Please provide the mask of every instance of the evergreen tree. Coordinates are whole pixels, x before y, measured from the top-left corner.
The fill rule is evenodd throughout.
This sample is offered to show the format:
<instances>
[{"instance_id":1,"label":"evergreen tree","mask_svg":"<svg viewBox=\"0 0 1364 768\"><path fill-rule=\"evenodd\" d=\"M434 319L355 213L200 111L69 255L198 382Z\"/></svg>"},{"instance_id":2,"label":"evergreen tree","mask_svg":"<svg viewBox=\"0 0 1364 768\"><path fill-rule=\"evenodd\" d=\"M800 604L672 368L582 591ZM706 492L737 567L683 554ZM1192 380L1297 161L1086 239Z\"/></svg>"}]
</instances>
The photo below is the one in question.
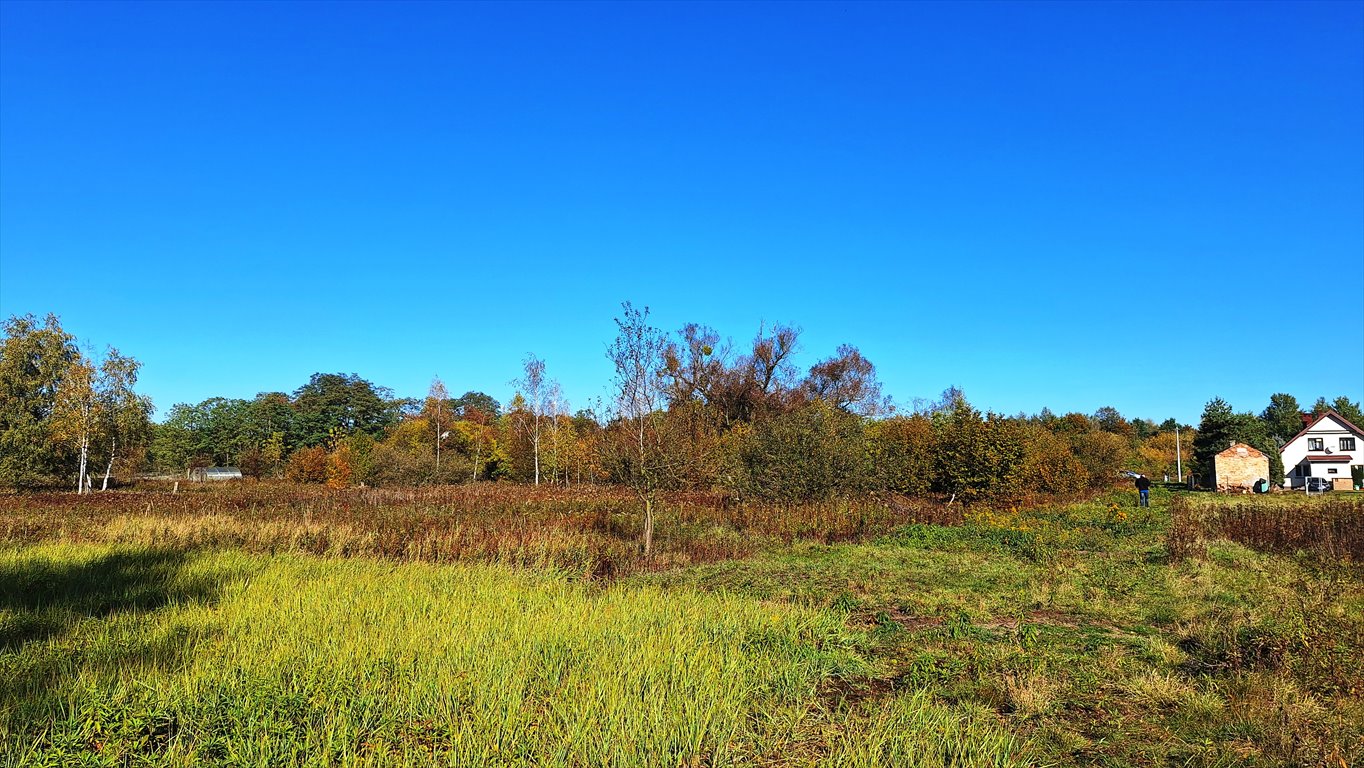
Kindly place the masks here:
<instances>
[{"instance_id":1,"label":"evergreen tree","mask_svg":"<svg viewBox=\"0 0 1364 768\"><path fill-rule=\"evenodd\" d=\"M1283 482L1283 469L1281 456L1263 420L1250 413L1235 413L1229 404L1220 398L1213 398L1205 407L1194 442L1194 473L1206 484L1211 485L1213 481L1214 458L1217 453L1226 449L1234 442L1245 443L1266 454L1269 460L1271 481L1277 483Z\"/></svg>"},{"instance_id":2,"label":"evergreen tree","mask_svg":"<svg viewBox=\"0 0 1364 768\"><path fill-rule=\"evenodd\" d=\"M1215 454L1227 448L1235 439L1237 429L1235 413L1229 404L1218 396L1205 405L1194 442L1193 470L1196 477L1206 484L1211 484L1214 466L1213 461Z\"/></svg>"},{"instance_id":3,"label":"evergreen tree","mask_svg":"<svg viewBox=\"0 0 1364 768\"><path fill-rule=\"evenodd\" d=\"M1299 403L1293 395L1284 393L1278 393L1271 396L1269 405L1260 415L1269 437L1277 441L1280 446L1301 431L1302 426Z\"/></svg>"},{"instance_id":4,"label":"evergreen tree","mask_svg":"<svg viewBox=\"0 0 1364 768\"><path fill-rule=\"evenodd\" d=\"M1338 397L1331 403L1330 407L1347 420L1356 426L1364 426L1364 411L1362 411L1359 403L1348 399L1348 397L1342 395Z\"/></svg>"}]
</instances>

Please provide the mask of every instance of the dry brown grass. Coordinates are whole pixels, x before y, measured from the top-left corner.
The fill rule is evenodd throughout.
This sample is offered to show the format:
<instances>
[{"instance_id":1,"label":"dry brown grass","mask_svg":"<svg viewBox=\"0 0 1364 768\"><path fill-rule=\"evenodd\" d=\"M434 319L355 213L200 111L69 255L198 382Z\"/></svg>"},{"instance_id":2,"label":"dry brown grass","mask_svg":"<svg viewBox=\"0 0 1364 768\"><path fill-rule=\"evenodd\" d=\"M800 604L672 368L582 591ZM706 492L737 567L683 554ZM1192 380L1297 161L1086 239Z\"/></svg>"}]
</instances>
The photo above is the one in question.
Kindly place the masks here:
<instances>
[{"instance_id":1,"label":"dry brown grass","mask_svg":"<svg viewBox=\"0 0 1364 768\"><path fill-rule=\"evenodd\" d=\"M1232 501L1227 497L1210 494L1174 496L1171 505L1171 526L1167 544L1174 559L1199 552L1199 539L1223 539L1235 541L1258 550L1283 554L1307 553L1325 560L1364 563L1364 497L1352 495L1343 498L1329 497L1280 496Z\"/></svg>"},{"instance_id":2,"label":"dry brown grass","mask_svg":"<svg viewBox=\"0 0 1364 768\"><path fill-rule=\"evenodd\" d=\"M766 546L798 540L853 541L880 534L918 518L923 506L871 498L792 505L736 503L722 494L688 493L667 496L658 512L655 556L646 560L639 549L640 523L636 498L626 489L595 486L561 487L492 484L391 489L359 488L339 489L297 484L249 482L182 488L157 483L81 497L67 492L0 495L0 540L15 543L54 541L144 544L196 548L227 547L259 552L297 551L334 556L366 556L439 562L478 561L554 567L598 577L742 557Z\"/></svg>"}]
</instances>

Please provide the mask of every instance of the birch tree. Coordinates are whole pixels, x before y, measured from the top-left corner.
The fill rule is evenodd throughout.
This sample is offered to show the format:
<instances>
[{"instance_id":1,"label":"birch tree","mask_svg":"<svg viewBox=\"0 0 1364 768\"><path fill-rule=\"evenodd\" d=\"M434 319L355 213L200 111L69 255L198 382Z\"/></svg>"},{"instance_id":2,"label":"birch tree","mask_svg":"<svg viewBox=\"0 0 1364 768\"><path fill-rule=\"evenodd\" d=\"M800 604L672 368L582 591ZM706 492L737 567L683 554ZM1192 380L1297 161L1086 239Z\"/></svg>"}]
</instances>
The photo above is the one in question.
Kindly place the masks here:
<instances>
[{"instance_id":1,"label":"birch tree","mask_svg":"<svg viewBox=\"0 0 1364 768\"><path fill-rule=\"evenodd\" d=\"M79 353L68 365L57 388L55 404L52 415L52 427L55 440L75 450L77 465L76 492L83 494L89 492L88 471L90 448L101 419L100 401L96 394L95 377L95 367L87 357Z\"/></svg>"},{"instance_id":2,"label":"birch tree","mask_svg":"<svg viewBox=\"0 0 1364 768\"><path fill-rule=\"evenodd\" d=\"M447 404L449 397L448 390L440 378L436 376L431 383L426 400L426 409L430 413L434 429L435 451L435 474L439 477L443 439L448 434L443 420L448 411Z\"/></svg>"},{"instance_id":3,"label":"birch tree","mask_svg":"<svg viewBox=\"0 0 1364 768\"><path fill-rule=\"evenodd\" d=\"M547 385L545 378L545 363L530 353L523 361L524 373L522 378L514 381L524 402L525 407L516 413L516 428L531 441L534 467L533 475L534 485L538 486L540 481L540 442L546 403Z\"/></svg>"},{"instance_id":4,"label":"birch tree","mask_svg":"<svg viewBox=\"0 0 1364 768\"><path fill-rule=\"evenodd\" d=\"M101 365L96 387L96 395L103 439L108 445L108 453L101 490L106 490L117 458L122 454L127 455L130 449L145 442L149 434L152 405L150 399L133 391L142 364L133 358L121 355L117 349L111 348Z\"/></svg>"},{"instance_id":5,"label":"birch tree","mask_svg":"<svg viewBox=\"0 0 1364 768\"><path fill-rule=\"evenodd\" d=\"M619 428L614 457L618 473L638 496L643 509L643 549L646 557L652 555L655 506L658 492L666 483L669 469L660 439L661 411L665 396L664 380L666 340L662 332L648 324L648 307L640 311L627 302L623 304L623 317L615 319L619 333L607 353L615 368L614 391Z\"/></svg>"},{"instance_id":6,"label":"birch tree","mask_svg":"<svg viewBox=\"0 0 1364 768\"><path fill-rule=\"evenodd\" d=\"M561 420L567 409L568 404L562 393L561 385L556 381L551 381L547 387L544 400L546 423L550 438L550 472L551 482L558 483L559 473L564 467L561 454L563 426Z\"/></svg>"}]
</instances>

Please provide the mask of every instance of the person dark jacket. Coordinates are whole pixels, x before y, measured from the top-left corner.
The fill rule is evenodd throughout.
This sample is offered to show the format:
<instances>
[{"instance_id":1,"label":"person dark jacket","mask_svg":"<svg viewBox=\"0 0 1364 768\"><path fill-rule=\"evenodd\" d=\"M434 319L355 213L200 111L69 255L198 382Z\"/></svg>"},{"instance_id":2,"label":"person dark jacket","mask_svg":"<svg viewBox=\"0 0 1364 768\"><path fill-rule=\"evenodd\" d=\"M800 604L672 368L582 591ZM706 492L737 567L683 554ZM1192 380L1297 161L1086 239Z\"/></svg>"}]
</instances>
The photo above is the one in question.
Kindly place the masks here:
<instances>
[{"instance_id":1,"label":"person dark jacket","mask_svg":"<svg viewBox=\"0 0 1364 768\"><path fill-rule=\"evenodd\" d=\"M1135 479L1134 484L1139 491L1146 491L1150 489L1151 483L1149 479L1142 474Z\"/></svg>"}]
</instances>

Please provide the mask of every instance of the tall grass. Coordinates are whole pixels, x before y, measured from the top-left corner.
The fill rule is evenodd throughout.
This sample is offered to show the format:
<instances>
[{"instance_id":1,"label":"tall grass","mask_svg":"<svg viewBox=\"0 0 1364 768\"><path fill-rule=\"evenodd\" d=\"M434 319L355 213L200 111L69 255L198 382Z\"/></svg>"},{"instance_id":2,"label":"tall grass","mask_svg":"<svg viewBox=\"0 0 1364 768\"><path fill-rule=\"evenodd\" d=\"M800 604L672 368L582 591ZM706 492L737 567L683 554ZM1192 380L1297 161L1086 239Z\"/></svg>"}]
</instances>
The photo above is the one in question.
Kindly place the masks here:
<instances>
[{"instance_id":1,"label":"tall grass","mask_svg":"<svg viewBox=\"0 0 1364 768\"><path fill-rule=\"evenodd\" d=\"M607 576L745 556L760 548L802 539L826 542L854 540L885 532L911 519L918 507L887 504L876 498L791 505L735 504L721 494L677 494L666 498L657 512L655 557L644 559L639 544L642 527L637 502L627 490L612 487L540 488L506 484L485 484L410 489L341 489L269 483L249 483L215 487L195 486L172 494L170 486L78 497L70 494L0 495L0 540L15 542L61 541L155 545L181 548L228 547L263 553L296 552L438 562L487 562L560 568L586 575Z\"/></svg>"},{"instance_id":2,"label":"tall grass","mask_svg":"<svg viewBox=\"0 0 1364 768\"><path fill-rule=\"evenodd\" d=\"M238 552L188 553L125 547L46 545L0 552L0 670L4 678L0 709L1 765L372 765L715 766L816 761L843 766L940 764L942 754L959 755L954 765L1007 765L1019 747L990 722L910 696L869 723L829 708L820 695L822 680L870 674L864 638L846 628L840 615L730 596L622 585L600 589L550 573L499 567L253 556ZM817 741L793 741L793 732L823 734Z\"/></svg>"},{"instance_id":3,"label":"tall grass","mask_svg":"<svg viewBox=\"0 0 1364 768\"><path fill-rule=\"evenodd\" d=\"M1358 497L1280 495L1257 497L1250 501L1208 494L1176 496L1171 506L1171 552L1196 549L1198 539L1218 538L1238 542L1258 550L1284 554L1304 553L1325 560L1364 563L1364 498Z\"/></svg>"}]
</instances>

